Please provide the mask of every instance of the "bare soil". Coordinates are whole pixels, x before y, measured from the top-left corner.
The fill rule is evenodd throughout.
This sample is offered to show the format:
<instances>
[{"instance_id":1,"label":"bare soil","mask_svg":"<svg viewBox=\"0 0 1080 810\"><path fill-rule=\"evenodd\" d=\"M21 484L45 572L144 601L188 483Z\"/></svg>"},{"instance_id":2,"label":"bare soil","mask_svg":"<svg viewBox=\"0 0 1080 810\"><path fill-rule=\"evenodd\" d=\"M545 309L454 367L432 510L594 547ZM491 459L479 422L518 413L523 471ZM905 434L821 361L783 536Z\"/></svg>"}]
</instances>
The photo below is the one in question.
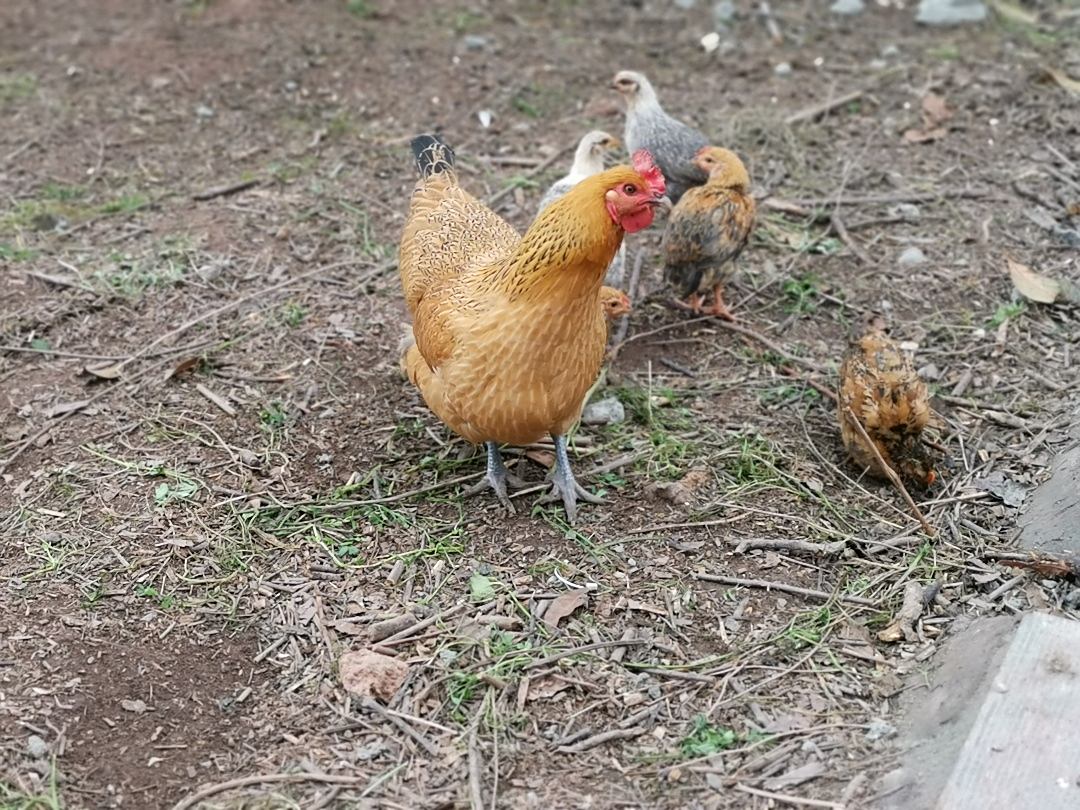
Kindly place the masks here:
<instances>
[{"instance_id":1,"label":"bare soil","mask_svg":"<svg viewBox=\"0 0 1080 810\"><path fill-rule=\"evenodd\" d=\"M895 3L842 19L811 3L773 3L783 42L773 41L754 4L742 3L714 55L697 44L714 26L709 4L364 2L7 0L0 11L0 744L0 806L18 808L180 808L205 787L204 807L768 807L800 799L870 808L889 788L897 694L926 668L955 617L1045 609L1076 616L1077 585L1001 566L993 555L1013 548L1017 515L1078 424L1076 307L1027 303L1012 288L1005 259L1078 283L1080 124L1075 96L1046 71L1080 78L1076 11L1047 4L967 28L923 30ZM407 140L437 127L458 150L463 182L521 229L587 129L623 127L608 81L618 68L646 70L668 108L745 156L760 197L797 203L813 217L767 208L730 300L751 335L673 311L660 285L658 228L630 240L644 267L629 325L598 396L619 396L628 420L577 432L574 467L607 504L583 508L577 527L525 492L513 517L460 491L481 473L484 459L441 427L396 369L404 312L393 260L413 175ZM862 477L845 460L827 391L851 330L867 310L884 311L934 389L943 481L916 497L937 535L927 539L895 490ZM386 712L344 691L336 663L343 652L372 646L370 626L407 613L426 624L376 645L409 664L409 676ZM926 585L930 604L901 643L879 640L912 580ZM555 627L542 619L557 598L583 587L588 599ZM538 486L551 453L541 445L514 459ZM745 540L822 543L820 548L744 548ZM791 116L856 90L862 96L817 115ZM925 263L899 264L907 248L921 249ZM664 497L681 480L687 497Z\"/></svg>"}]
</instances>

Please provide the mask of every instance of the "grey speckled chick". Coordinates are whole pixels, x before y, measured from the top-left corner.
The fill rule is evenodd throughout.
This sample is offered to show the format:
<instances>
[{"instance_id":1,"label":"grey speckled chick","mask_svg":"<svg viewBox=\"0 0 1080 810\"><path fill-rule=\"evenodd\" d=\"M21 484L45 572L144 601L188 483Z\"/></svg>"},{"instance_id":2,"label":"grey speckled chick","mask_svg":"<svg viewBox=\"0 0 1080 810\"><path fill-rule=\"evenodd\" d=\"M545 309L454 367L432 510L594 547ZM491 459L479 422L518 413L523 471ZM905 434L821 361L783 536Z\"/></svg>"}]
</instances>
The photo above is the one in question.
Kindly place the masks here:
<instances>
[{"instance_id":1,"label":"grey speckled chick","mask_svg":"<svg viewBox=\"0 0 1080 810\"><path fill-rule=\"evenodd\" d=\"M675 204L688 188L706 183L707 175L693 163L697 151L710 144L704 134L668 115L660 105L653 87L643 74L632 71L620 71L614 78L612 86L624 96L627 105L625 135L626 149L632 154L639 149L647 149L662 172L667 183L667 195Z\"/></svg>"},{"instance_id":2,"label":"grey speckled chick","mask_svg":"<svg viewBox=\"0 0 1080 810\"><path fill-rule=\"evenodd\" d=\"M604 171L604 153L616 149L621 145L618 139L603 131L593 130L583 136L577 147L569 174L555 182L547 191L541 200L537 211L537 215L554 201L562 196L574 186L586 178Z\"/></svg>"}]
</instances>

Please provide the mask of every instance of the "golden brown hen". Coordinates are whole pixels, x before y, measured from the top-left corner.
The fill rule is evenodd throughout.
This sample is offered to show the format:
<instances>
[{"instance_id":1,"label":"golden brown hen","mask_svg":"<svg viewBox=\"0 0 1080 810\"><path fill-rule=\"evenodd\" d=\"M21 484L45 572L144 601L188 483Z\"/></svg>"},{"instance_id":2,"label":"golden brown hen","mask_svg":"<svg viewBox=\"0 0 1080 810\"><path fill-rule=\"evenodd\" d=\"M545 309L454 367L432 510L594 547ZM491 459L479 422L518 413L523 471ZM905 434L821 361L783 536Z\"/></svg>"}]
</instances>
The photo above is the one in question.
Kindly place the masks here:
<instances>
[{"instance_id":1,"label":"golden brown hen","mask_svg":"<svg viewBox=\"0 0 1080 810\"><path fill-rule=\"evenodd\" d=\"M715 315L728 320L735 320L722 298L722 287L735 273L735 262L747 244L755 223L756 205L749 193L750 178L742 162L731 150L710 146L699 150L694 163L709 173L707 184L688 189L672 211L663 239L666 281L675 286L686 301L679 304L693 312ZM703 307L703 292L713 290L714 300L710 307Z\"/></svg>"},{"instance_id":2,"label":"golden brown hen","mask_svg":"<svg viewBox=\"0 0 1080 810\"><path fill-rule=\"evenodd\" d=\"M451 149L436 136L416 137L412 146L421 177L415 189L400 246L399 267L415 340L402 357L403 367L433 412L450 428L470 442L487 445L487 473L480 486L492 488L503 506L511 507L506 492L508 477L497 448L500 443L529 444L550 432L555 443L556 461L551 497L561 498L572 522L578 499L599 500L576 482L570 470L565 435L578 418L584 396L599 372L607 339L607 324L599 295L603 277L625 234L647 227L664 190L662 175L646 152L634 155L634 167L620 166L582 180L542 212L521 238L503 219L458 186Z\"/></svg>"},{"instance_id":3,"label":"golden brown hen","mask_svg":"<svg viewBox=\"0 0 1080 810\"><path fill-rule=\"evenodd\" d=\"M838 395L838 413L843 443L853 461L861 468L878 477L887 477L878 459L854 423L851 412L856 416L883 460L903 478L924 487L933 483L936 477L932 459L922 441L922 432L931 422L932 417L927 386L918 375L911 362L895 342L885 334L883 321L878 317L870 322L866 331L846 353L841 366Z\"/></svg>"}]
</instances>

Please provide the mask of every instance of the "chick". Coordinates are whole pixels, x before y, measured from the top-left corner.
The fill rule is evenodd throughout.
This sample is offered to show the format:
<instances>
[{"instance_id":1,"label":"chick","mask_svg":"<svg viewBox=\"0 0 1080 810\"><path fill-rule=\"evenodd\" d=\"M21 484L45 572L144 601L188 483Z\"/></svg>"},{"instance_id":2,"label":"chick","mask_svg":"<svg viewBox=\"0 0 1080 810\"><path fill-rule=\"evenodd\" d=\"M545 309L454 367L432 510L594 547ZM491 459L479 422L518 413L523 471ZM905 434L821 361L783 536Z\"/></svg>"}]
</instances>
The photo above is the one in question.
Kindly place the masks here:
<instances>
[{"instance_id":1,"label":"chick","mask_svg":"<svg viewBox=\"0 0 1080 810\"><path fill-rule=\"evenodd\" d=\"M538 214L578 183L588 177L604 171L604 154L619 148L621 144L618 139L603 131L593 130L582 137L575 152L573 162L569 173L551 185L544 195L538 207Z\"/></svg>"},{"instance_id":2,"label":"chick","mask_svg":"<svg viewBox=\"0 0 1080 810\"><path fill-rule=\"evenodd\" d=\"M632 309L630 298L621 290L607 286L601 286L599 294L599 302L605 316L610 324L619 318L630 313Z\"/></svg>"},{"instance_id":3,"label":"chick","mask_svg":"<svg viewBox=\"0 0 1080 810\"><path fill-rule=\"evenodd\" d=\"M846 353L841 366L838 393L838 414L843 445L856 465L877 477L887 477L873 449L862 435L852 417L853 412L883 461L903 478L922 487L931 485L936 479L933 460L922 440L922 432L931 423L932 417L927 386L919 377L910 360L886 333L883 319L876 317L868 323L863 334Z\"/></svg>"},{"instance_id":4,"label":"chick","mask_svg":"<svg viewBox=\"0 0 1080 810\"><path fill-rule=\"evenodd\" d=\"M708 174L693 162L697 153L709 143L707 138L699 131L673 118L664 111L650 82L643 74L632 71L621 71L615 75L612 85L624 98L627 106L624 139L628 150L632 153L639 149L647 149L664 175L667 187L666 194L674 205L689 187L704 184Z\"/></svg>"},{"instance_id":5,"label":"chick","mask_svg":"<svg viewBox=\"0 0 1080 810\"><path fill-rule=\"evenodd\" d=\"M676 288L686 301L678 303L696 313L704 313L730 320L735 318L722 300L722 287L735 273L735 262L747 244L755 223L756 205L749 193L750 179L742 161L730 150L710 146L700 150L694 160L694 164L709 174L707 184L689 189L672 211L664 234L665 280ZM712 289L714 300L710 306L703 307L703 292Z\"/></svg>"}]
</instances>

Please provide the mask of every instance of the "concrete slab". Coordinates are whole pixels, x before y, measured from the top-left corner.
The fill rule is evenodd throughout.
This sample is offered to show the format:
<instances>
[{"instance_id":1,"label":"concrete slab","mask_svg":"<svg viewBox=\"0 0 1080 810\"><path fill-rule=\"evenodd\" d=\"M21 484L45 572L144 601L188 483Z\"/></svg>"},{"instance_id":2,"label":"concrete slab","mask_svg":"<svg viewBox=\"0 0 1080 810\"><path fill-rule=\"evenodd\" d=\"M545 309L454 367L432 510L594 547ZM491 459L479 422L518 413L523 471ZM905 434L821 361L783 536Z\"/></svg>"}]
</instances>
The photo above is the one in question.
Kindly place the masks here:
<instances>
[{"instance_id":1,"label":"concrete slab","mask_svg":"<svg viewBox=\"0 0 1080 810\"><path fill-rule=\"evenodd\" d=\"M1013 617L978 618L957 633L938 656L940 663L930 676L927 689L910 689L901 703L900 744L909 748L902 769L888 776L886 788L897 788L882 804L892 809L931 808L938 810L1016 810L1027 807L1042 810L1076 810L1080 804L1080 728L1075 719L1080 716L1080 622L1049 614L1031 613L1018 624Z\"/></svg>"},{"instance_id":2,"label":"concrete slab","mask_svg":"<svg viewBox=\"0 0 1080 810\"><path fill-rule=\"evenodd\" d=\"M1080 805L1080 725L1080 622L1049 614L1035 613L1026 615L1011 642L945 788L935 807L939 810L1015 810L1022 807L1043 810L1076 810Z\"/></svg>"},{"instance_id":3,"label":"concrete slab","mask_svg":"<svg viewBox=\"0 0 1080 810\"><path fill-rule=\"evenodd\" d=\"M1080 554L1080 446L1076 446L1057 456L1050 478L1036 489L1029 500L1029 505L1019 522L1022 529L1019 544L1021 548L1052 556Z\"/></svg>"},{"instance_id":4,"label":"concrete slab","mask_svg":"<svg viewBox=\"0 0 1080 810\"><path fill-rule=\"evenodd\" d=\"M992 677L997 670L1019 621L1010 615L976 618L960 617L955 623L949 640L934 658L929 672L914 679L899 701L898 743L905 752L901 768L887 776L881 790L893 791L879 803L889 810L920 810L933 807L948 781L958 757L979 713L980 707L989 691Z\"/></svg>"}]
</instances>

